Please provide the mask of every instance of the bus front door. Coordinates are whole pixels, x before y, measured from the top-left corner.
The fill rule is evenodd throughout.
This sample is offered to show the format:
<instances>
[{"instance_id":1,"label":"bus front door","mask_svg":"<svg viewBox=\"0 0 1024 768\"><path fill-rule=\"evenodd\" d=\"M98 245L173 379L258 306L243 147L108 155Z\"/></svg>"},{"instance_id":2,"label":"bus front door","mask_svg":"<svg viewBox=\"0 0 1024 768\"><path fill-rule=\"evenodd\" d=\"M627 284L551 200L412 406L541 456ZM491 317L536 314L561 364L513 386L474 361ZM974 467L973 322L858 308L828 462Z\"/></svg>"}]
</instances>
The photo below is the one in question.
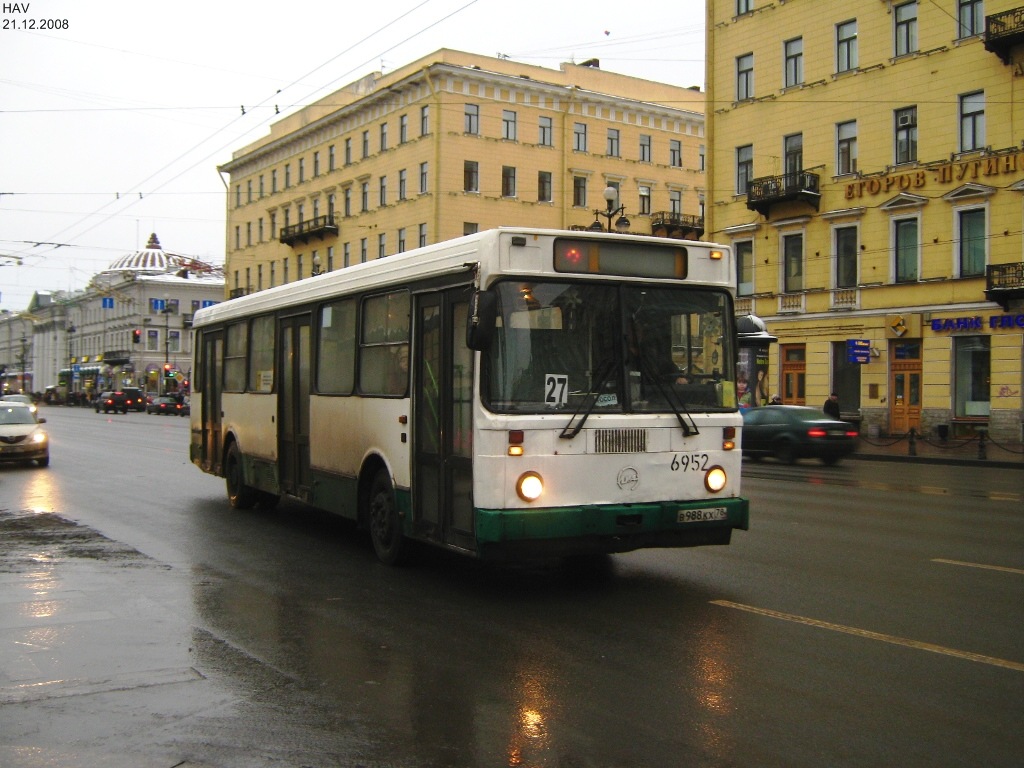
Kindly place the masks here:
<instances>
[{"instance_id":1,"label":"bus front door","mask_svg":"<svg viewBox=\"0 0 1024 768\"><path fill-rule=\"evenodd\" d=\"M309 402L311 390L310 365L310 319L308 315L283 318L280 325L279 361L280 375L277 379L279 383L278 418L278 462L280 487L281 491L305 500L311 500L310 445L310 414Z\"/></svg>"},{"instance_id":2,"label":"bus front door","mask_svg":"<svg viewBox=\"0 0 1024 768\"><path fill-rule=\"evenodd\" d=\"M468 287L421 295L417 298L414 355L413 405L414 429L413 495L415 530L420 535L458 548L475 549L475 539L472 490L472 420L473 352L464 345L470 293Z\"/></svg>"}]
</instances>

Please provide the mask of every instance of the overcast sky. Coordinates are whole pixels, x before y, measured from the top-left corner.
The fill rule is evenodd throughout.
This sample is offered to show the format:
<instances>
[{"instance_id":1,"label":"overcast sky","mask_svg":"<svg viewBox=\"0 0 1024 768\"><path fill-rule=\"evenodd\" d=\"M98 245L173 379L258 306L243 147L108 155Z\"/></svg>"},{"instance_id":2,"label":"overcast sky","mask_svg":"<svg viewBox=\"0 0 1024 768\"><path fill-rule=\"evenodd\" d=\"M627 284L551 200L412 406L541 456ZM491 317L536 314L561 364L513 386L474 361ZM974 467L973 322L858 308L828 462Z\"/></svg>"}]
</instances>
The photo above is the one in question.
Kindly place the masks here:
<instances>
[{"instance_id":1,"label":"overcast sky","mask_svg":"<svg viewBox=\"0 0 1024 768\"><path fill-rule=\"evenodd\" d=\"M654 0L633 4L601 0L573 3L548 0L397 0L379 5L348 0L302 0L264 4L227 0L203 3L157 3L134 0L3 0L0 13L0 309L25 311L35 291L78 289L118 257L143 247L154 231L165 249L223 265L226 188L216 169L236 150L266 133L274 120L373 71L389 71L444 47L557 69L561 62L599 58L603 69L681 86L704 85L704 0Z\"/></svg>"}]
</instances>

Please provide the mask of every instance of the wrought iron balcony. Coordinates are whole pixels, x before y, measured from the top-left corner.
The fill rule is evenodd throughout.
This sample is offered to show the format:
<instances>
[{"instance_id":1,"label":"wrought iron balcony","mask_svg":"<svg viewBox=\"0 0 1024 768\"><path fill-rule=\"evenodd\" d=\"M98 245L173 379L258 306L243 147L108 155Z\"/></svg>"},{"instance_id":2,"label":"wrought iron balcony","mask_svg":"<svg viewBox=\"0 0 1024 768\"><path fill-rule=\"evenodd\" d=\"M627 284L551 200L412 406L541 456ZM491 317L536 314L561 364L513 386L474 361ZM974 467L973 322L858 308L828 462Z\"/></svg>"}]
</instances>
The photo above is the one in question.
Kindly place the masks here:
<instances>
[{"instance_id":1,"label":"wrought iron balcony","mask_svg":"<svg viewBox=\"0 0 1024 768\"><path fill-rule=\"evenodd\" d=\"M986 49L998 55L1004 64L1010 64L1012 49L1016 46L1024 44L1024 7L1018 7L1010 10L988 16L985 20L985 28L984 45Z\"/></svg>"},{"instance_id":2,"label":"wrought iron balcony","mask_svg":"<svg viewBox=\"0 0 1024 768\"><path fill-rule=\"evenodd\" d=\"M818 210L820 201L819 175L806 170L777 176L763 177L751 180L748 184L747 207L767 217L772 207L777 204L794 201L806 202Z\"/></svg>"},{"instance_id":3,"label":"wrought iron balcony","mask_svg":"<svg viewBox=\"0 0 1024 768\"><path fill-rule=\"evenodd\" d=\"M288 226L282 227L279 238L280 242L287 245L300 241L304 243L315 237L321 239L327 236L337 236L339 232L335 214L320 216Z\"/></svg>"},{"instance_id":4,"label":"wrought iron balcony","mask_svg":"<svg viewBox=\"0 0 1024 768\"><path fill-rule=\"evenodd\" d=\"M704 219L700 216L670 212L657 212L651 216L651 230L653 235L681 239L699 239L704 232Z\"/></svg>"},{"instance_id":5,"label":"wrought iron balcony","mask_svg":"<svg viewBox=\"0 0 1024 768\"><path fill-rule=\"evenodd\" d=\"M229 291L229 299L239 298L247 295L249 291L245 288L234 288Z\"/></svg>"},{"instance_id":6,"label":"wrought iron balcony","mask_svg":"<svg viewBox=\"0 0 1024 768\"><path fill-rule=\"evenodd\" d=\"M986 284L985 295L988 300L998 303L1005 311L1009 311L1011 301L1024 301L1024 263L1012 263L1008 264L989 265L986 269Z\"/></svg>"}]
</instances>

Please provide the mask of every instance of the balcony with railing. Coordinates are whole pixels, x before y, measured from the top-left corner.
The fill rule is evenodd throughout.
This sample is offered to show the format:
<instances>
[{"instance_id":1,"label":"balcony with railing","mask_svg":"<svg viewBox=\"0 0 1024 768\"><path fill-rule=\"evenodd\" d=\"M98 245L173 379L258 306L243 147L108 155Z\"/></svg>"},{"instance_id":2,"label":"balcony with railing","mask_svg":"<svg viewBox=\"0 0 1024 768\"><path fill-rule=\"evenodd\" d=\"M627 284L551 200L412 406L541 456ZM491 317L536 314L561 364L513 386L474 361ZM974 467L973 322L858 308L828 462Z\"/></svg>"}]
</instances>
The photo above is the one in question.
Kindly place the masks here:
<instances>
[{"instance_id":1,"label":"balcony with railing","mask_svg":"<svg viewBox=\"0 0 1024 768\"><path fill-rule=\"evenodd\" d=\"M1012 60L1011 54L1015 47L1024 44L1024 7L1019 7L985 17L984 48L998 55L1004 64L1010 64Z\"/></svg>"},{"instance_id":2,"label":"balcony with railing","mask_svg":"<svg viewBox=\"0 0 1024 768\"><path fill-rule=\"evenodd\" d=\"M988 300L998 303L1005 311L1009 311L1011 302L1024 302L1024 263L1012 263L1008 264L989 265L986 269L986 284L985 295Z\"/></svg>"},{"instance_id":3,"label":"balcony with railing","mask_svg":"<svg viewBox=\"0 0 1024 768\"><path fill-rule=\"evenodd\" d=\"M337 236L339 232L335 214L314 217L314 218L281 228L279 239L285 245L291 245L297 242L305 243L314 238L322 239L328 236Z\"/></svg>"},{"instance_id":4,"label":"balcony with railing","mask_svg":"<svg viewBox=\"0 0 1024 768\"><path fill-rule=\"evenodd\" d=\"M700 238L704 232L704 220L701 216L671 212L658 212L651 215L651 231L654 236L696 240Z\"/></svg>"},{"instance_id":5,"label":"balcony with railing","mask_svg":"<svg viewBox=\"0 0 1024 768\"><path fill-rule=\"evenodd\" d=\"M808 203L818 210L821 196L819 175L808 171L801 171L781 175L757 178L749 181L747 193L747 207L767 217L772 207L777 204L796 201Z\"/></svg>"}]
</instances>

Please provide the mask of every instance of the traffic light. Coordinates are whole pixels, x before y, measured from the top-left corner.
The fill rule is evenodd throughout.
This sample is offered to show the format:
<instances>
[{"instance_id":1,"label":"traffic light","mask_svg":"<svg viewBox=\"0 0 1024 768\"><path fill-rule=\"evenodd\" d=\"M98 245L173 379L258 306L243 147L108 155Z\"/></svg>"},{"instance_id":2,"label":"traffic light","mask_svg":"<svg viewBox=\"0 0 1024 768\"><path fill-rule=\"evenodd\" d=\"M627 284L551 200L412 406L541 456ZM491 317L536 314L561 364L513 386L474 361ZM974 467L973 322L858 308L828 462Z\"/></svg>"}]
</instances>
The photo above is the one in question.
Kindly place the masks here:
<instances>
[{"instance_id":1,"label":"traffic light","mask_svg":"<svg viewBox=\"0 0 1024 768\"><path fill-rule=\"evenodd\" d=\"M133 329L133 343L138 345L141 341L141 329Z\"/></svg>"},{"instance_id":2,"label":"traffic light","mask_svg":"<svg viewBox=\"0 0 1024 768\"><path fill-rule=\"evenodd\" d=\"M164 366L164 377L173 377L172 369L172 365L167 362Z\"/></svg>"}]
</instances>

